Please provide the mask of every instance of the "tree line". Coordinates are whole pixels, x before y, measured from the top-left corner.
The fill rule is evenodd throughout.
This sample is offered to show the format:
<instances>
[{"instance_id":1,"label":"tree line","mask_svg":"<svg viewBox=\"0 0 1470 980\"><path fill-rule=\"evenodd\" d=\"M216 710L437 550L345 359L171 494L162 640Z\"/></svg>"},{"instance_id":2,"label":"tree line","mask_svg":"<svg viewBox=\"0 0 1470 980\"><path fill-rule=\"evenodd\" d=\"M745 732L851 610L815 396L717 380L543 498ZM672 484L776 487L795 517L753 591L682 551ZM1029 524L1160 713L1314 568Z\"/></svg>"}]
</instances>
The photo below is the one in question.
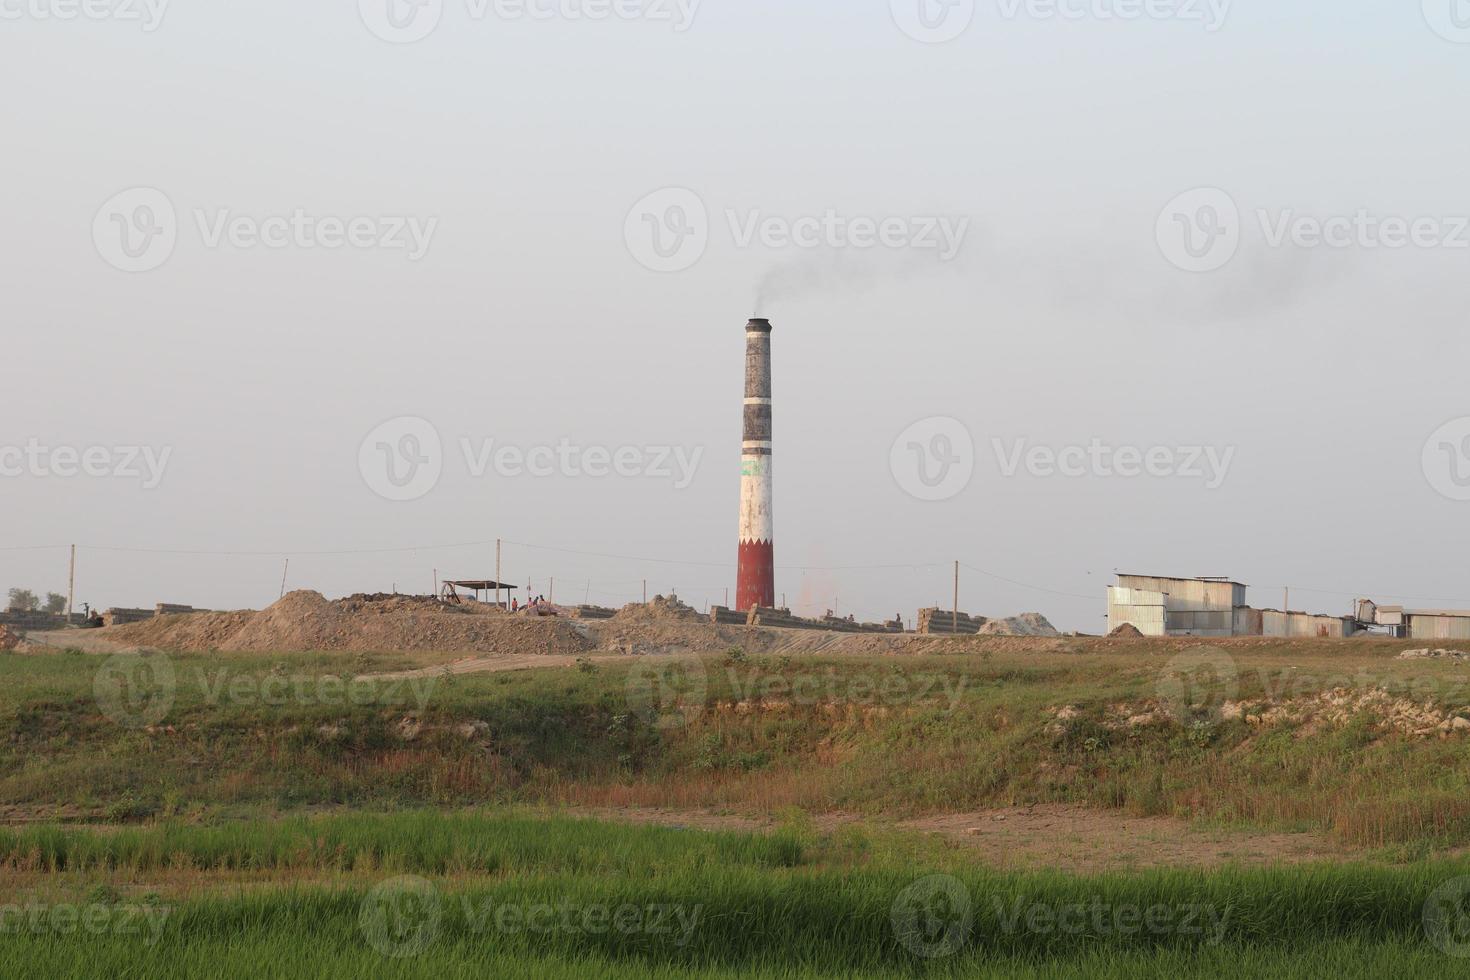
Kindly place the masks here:
<instances>
[{"instance_id":1,"label":"tree line","mask_svg":"<svg viewBox=\"0 0 1470 980\"><path fill-rule=\"evenodd\" d=\"M59 615L65 613L67 605L67 596L53 592L48 592L43 601L30 589L12 588L8 590L8 613L29 613L42 612L52 615Z\"/></svg>"}]
</instances>

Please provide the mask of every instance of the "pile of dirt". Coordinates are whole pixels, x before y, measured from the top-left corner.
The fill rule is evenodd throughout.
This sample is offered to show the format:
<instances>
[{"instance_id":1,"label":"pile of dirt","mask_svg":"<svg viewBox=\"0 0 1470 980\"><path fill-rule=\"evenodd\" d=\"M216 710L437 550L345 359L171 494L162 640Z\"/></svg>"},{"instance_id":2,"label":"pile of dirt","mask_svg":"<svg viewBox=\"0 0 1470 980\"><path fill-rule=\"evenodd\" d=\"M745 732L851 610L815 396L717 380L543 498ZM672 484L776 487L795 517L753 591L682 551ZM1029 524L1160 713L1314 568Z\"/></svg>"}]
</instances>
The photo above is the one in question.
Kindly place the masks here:
<instances>
[{"instance_id":1,"label":"pile of dirt","mask_svg":"<svg viewBox=\"0 0 1470 980\"><path fill-rule=\"evenodd\" d=\"M653 600L647 604L637 603L628 604L614 616L612 622L619 624L675 623L709 623L709 617L700 613L695 609L674 597L655 596Z\"/></svg>"},{"instance_id":2,"label":"pile of dirt","mask_svg":"<svg viewBox=\"0 0 1470 980\"><path fill-rule=\"evenodd\" d=\"M1018 636L1057 637L1061 635L1044 616L1038 613L1027 613L1019 616L989 621L980 628L979 635L998 636Z\"/></svg>"},{"instance_id":3,"label":"pile of dirt","mask_svg":"<svg viewBox=\"0 0 1470 980\"><path fill-rule=\"evenodd\" d=\"M1124 623L1107 634L1107 638L1142 638L1143 634L1132 623Z\"/></svg>"},{"instance_id":4,"label":"pile of dirt","mask_svg":"<svg viewBox=\"0 0 1470 980\"><path fill-rule=\"evenodd\" d=\"M563 620L515 618L491 607L468 605L444 605L431 598L395 595L357 595L332 602L312 590L291 593L264 611L254 612L169 616L100 631L118 643L186 651L292 652L297 651L423 651L565 655L583 653L596 647L587 627Z\"/></svg>"}]
</instances>

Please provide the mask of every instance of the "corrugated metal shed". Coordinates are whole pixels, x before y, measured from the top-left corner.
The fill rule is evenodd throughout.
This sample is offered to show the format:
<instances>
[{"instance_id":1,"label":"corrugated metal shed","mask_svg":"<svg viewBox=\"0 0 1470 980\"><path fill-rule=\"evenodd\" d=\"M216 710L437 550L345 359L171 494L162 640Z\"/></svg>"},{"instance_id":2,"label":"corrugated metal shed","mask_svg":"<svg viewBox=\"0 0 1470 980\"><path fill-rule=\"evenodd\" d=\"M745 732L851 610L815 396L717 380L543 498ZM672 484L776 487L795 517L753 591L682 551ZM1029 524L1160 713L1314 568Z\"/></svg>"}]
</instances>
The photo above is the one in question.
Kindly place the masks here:
<instances>
[{"instance_id":1,"label":"corrugated metal shed","mask_svg":"<svg viewBox=\"0 0 1470 980\"><path fill-rule=\"evenodd\" d=\"M1165 593L1168 597L1167 605L1171 612L1191 610L1232 610L1236 607L1245 605L1247 585L1223 579L1178 578L1124 574L1119 573L1118 586L1144 591Z\"/></svg>"},{"instance_id":2,"label":"corrugated metal shed","mask_svg":"<svg viewBox=\"0 0 1470 980\"><path fill-rule=\"evenodd\" d=\"M1131 624L1145 636L1166 636L1166 596L1160 592L1153 592L1123 587L1108 587L1108 632L1112 631L1125 624Z\"/></svg>"}]
</instances>

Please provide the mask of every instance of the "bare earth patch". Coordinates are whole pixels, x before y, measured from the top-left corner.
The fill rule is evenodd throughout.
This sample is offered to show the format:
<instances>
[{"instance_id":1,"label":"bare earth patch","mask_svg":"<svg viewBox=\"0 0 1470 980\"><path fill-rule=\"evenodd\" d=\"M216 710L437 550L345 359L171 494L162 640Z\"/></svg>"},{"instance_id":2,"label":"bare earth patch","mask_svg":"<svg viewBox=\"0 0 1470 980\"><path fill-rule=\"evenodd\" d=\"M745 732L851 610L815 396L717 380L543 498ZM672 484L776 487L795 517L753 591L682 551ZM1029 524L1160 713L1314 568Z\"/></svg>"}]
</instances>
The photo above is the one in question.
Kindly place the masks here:
<instances>
[{"instance_id":1,"label":"bare earth patch","mask_svg":"<svg viewBox=\"0 0 1470 980\"><path fill-rule=\"evenodd\" d=\"M1050 869L1086 873L1165 867L1265 866L1363 857L1310 833L1268 833L1199 829L1185 821L1166 817L1133 817L1122 813L1058 804L1047 804L888 822L841 813L813 817L814 826L823 832L854 824L937 835L975 855L982 864L1005 870ZM780 822L773 816L761 817L710 810L680 810L629 808L578 808L573 813L604 820L708 830L762 831L774 829Z\"/></svg>"}]
</instances>

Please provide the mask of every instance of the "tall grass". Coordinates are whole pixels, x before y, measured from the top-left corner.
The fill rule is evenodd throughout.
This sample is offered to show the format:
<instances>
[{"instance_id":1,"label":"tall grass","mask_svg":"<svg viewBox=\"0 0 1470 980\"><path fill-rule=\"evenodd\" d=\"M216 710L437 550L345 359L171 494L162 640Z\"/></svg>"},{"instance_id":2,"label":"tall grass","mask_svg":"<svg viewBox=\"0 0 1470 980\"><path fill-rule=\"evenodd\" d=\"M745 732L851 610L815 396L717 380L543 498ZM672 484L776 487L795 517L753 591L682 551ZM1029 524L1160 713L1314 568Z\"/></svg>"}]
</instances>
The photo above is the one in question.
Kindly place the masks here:
<instances>
[{"instance_id":1,"label":"tall grass","mask_svg":"<svg viewBox=\"0 0 1470 980\"><path fill-rule=\"evenodd\" d=\"M629 706L625 669L555 670L445 678L423 709L378 704L267 706L210 702L185 683L164 731L138 732L109 723L90 696L96 657L0 657L0 799L42 814L59 810L106 822L132 822L176 814L281 811L325 805L407 807L533 802L802 809L915 814L1034 802L1062 802L1272 829L1317 830L1361 849L1423 843L1442 848L1470 843L1470 739L1420 740L1362 725L1306 732L1288 727L1266 732L1235 721L1192 732L1173 725L1118 732L1101 725L1110 705L1154 699L1161 665L1178 646L1074 641L1072 653L988 652L980 642L971 656L726 662L709 657L704 711L677 728L652 728ZM1455 665L1393 660L1402 643L1254 643L1230 648L1241 667L1243 697L1255 696L1254 668L1402 680L1416 674L1458 684ZM779 704L747 711L730 670L789 680L815 673L862 674L918 689L918 678L938 677L961 694L953 704L940 698ZM313 654L284 657L178 657L179 677L221 666L258 678L274 669L349 676L359 665L351 655ZM1067 703L1082 713L1073 733L1058 736L1047 711ZM400 737L399 724L409 713L426 726L412 741ZM483 734L467 739L455 731L467 722L484 724Z\"/></svg>"}]
</instances>

